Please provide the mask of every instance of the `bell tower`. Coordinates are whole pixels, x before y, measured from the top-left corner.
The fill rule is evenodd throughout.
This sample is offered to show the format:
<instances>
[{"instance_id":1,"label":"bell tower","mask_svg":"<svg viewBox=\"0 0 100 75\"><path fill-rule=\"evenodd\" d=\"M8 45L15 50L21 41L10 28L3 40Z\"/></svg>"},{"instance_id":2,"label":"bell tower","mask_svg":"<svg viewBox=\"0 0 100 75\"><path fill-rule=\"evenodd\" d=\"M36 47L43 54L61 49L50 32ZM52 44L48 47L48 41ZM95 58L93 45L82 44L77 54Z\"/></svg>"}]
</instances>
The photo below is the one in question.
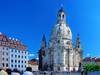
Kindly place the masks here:
<instances>
[{"instance_id":1,"label":"bell tower","mask_svg":"<svg viewBox=\"0 0 100 75\"><path fill-rule=\"evenodd\" d=\"M46 39L44 33L43 35L41 45L41 47L42 49L46 48Z\"/></svg>"},{"instance_id":2,"label":"bell tower","mask_svg":"<svg viewBox=\"0 0 100 75\"><path fill-rule=\"evenodd\" d=\"M74 60L74 66L76 71L79 70L80 70L80 68L82 60L82 50L80 42L80 38L79 34L77 34L76 43L75 49Z\"/></svg>"},{"instance_id":3,"label":"bell tower","mask_svg":"<svg viewBox=\"0 0 100 75\"><path fill-rule=\"evenodd\" d=\"M80 39L79 34L77 34L76 43L76 48L80 48Z\"/></svg>"},{"instance_id":4,"label":"bell tower","mask_svg":"<svg viewBox=\"0 0 100 75\"><path fill-rule=\"evenodd\" d=\"M41 43L41 47L38 53L39 55L39 64L38 69L42 71L44 70L44 63L45 61L44 60L45 56L46 52L45 54L46 50L45 52L46 48L46 39L44 33L42 39Z\"/></svg>"}]
</instances>

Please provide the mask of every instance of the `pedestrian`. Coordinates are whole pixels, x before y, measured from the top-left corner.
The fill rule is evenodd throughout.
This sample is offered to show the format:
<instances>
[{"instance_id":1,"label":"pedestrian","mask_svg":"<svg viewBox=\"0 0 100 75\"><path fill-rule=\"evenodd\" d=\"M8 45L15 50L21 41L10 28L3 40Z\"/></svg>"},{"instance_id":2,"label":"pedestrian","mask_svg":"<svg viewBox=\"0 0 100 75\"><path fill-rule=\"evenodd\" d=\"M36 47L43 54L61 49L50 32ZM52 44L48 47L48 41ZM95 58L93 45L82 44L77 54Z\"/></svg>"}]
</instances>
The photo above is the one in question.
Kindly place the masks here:
<instances>
[{"instance_id":1,"label":"pedestrian","mask_svg":"<svg viewBox=\"0 0 100 75\"><path fill-rule=\"evenodd\" d=\"M12 70L8 68L7 67L6 72L9 74L7 75L11 75Z\"/></svg>"},{"instance_id":2,"label":"pedestrian","mask_svg":"<svg viewBox=\"0 0 100 75\"><path fill-rule=\"evenodd\" d=\"M8 75L6 71L6 68L2 68L0 72L0 75Z\"/></svg>"},{"instance_id":3,"label":"pedestrian","mask_svg":"<svg viewBox=\"0 0 100 75\"><path fill-rule=\"evenodd\" d=\"M31 67L27 67L25 73L24 71L23 75L33 75L32 70L32 68Z\"/></svg>"},{"instance_id":4,"label":"pedestrian","mask_svg":"<svg viewBox=\"0 0 100 75\"><path fill-rule=\"evenodd\" d=\"M20 75L20 71L19 73L18 69L14 69L12 73L10 74L13 75Z\"/></svg>"}]
</instances>

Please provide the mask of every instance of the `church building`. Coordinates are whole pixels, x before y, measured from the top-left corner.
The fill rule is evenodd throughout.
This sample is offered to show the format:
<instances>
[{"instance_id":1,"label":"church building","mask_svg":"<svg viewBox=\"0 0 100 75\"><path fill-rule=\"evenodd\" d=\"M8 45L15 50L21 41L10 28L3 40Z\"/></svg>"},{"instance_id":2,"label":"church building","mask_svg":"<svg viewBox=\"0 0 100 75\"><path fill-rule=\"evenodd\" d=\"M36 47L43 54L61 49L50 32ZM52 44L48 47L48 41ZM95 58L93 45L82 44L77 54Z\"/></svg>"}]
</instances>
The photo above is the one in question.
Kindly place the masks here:
<instances>
[{"instance_id":1,"label":"church building","mask_svg":"<svg viewBox=\"0 0 100 75\"><path fill-rule=\"evenodd\" d=\"M55 25L53 26L50 37L48 46L47 47L46 38L44 34L43 36L40 50L39 51L39 70L44 71L77 71L81 68L80 67L82 60L82 49L80 45L80 41L79 34L76 39L76 44L77 45L73 46L72 37L72 33L70 27L69 27L67 22L66 20L66 16L65 12L63 8L61 8L58 12L57 17L57 21Z\"/></svg>"}]
</instances>

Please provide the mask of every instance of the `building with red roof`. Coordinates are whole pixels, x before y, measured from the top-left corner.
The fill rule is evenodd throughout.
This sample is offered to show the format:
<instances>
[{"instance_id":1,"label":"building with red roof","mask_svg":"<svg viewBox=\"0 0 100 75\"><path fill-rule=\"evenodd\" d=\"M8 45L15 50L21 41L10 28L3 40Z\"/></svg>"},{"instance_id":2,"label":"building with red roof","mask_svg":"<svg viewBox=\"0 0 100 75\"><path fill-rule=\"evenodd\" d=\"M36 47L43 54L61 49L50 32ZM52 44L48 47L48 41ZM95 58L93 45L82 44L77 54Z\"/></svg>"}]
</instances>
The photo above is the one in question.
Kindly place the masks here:
<instances>
[{"instance_id":1,"label":"building with red roof","mask_svg":"<svg viewBox=\"0 0 100 75\"><path fill-rule=\"evenodd\" d=\"M25 70L27 66L28 62L28 55L27 46L23 44L22 43L22 42L16 39L12 38L9 37L1 33L0 34L0 68L4 67L14 69L14 68L18 68L20 70Z\"/></svg>"}]
</instances>

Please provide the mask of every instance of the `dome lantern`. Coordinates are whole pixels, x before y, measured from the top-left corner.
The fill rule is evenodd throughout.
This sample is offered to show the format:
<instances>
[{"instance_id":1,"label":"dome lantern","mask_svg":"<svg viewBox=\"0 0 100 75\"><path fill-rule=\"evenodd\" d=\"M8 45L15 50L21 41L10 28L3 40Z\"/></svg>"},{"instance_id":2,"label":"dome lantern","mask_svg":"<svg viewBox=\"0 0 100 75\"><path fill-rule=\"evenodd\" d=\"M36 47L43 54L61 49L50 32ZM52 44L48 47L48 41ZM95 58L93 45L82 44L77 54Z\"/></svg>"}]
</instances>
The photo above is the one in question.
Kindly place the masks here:
<instances>
[{"instance_id":1,"label":"dome lantern","mask_svg":"<svg viewBox=\"0 0 100 75\"><path fill-rule=\"evenodd\" d=\"M57 23L66 23L66 16L63 8L62 6L58 12L57 17Z\"/></svg>"}]
</instances>

